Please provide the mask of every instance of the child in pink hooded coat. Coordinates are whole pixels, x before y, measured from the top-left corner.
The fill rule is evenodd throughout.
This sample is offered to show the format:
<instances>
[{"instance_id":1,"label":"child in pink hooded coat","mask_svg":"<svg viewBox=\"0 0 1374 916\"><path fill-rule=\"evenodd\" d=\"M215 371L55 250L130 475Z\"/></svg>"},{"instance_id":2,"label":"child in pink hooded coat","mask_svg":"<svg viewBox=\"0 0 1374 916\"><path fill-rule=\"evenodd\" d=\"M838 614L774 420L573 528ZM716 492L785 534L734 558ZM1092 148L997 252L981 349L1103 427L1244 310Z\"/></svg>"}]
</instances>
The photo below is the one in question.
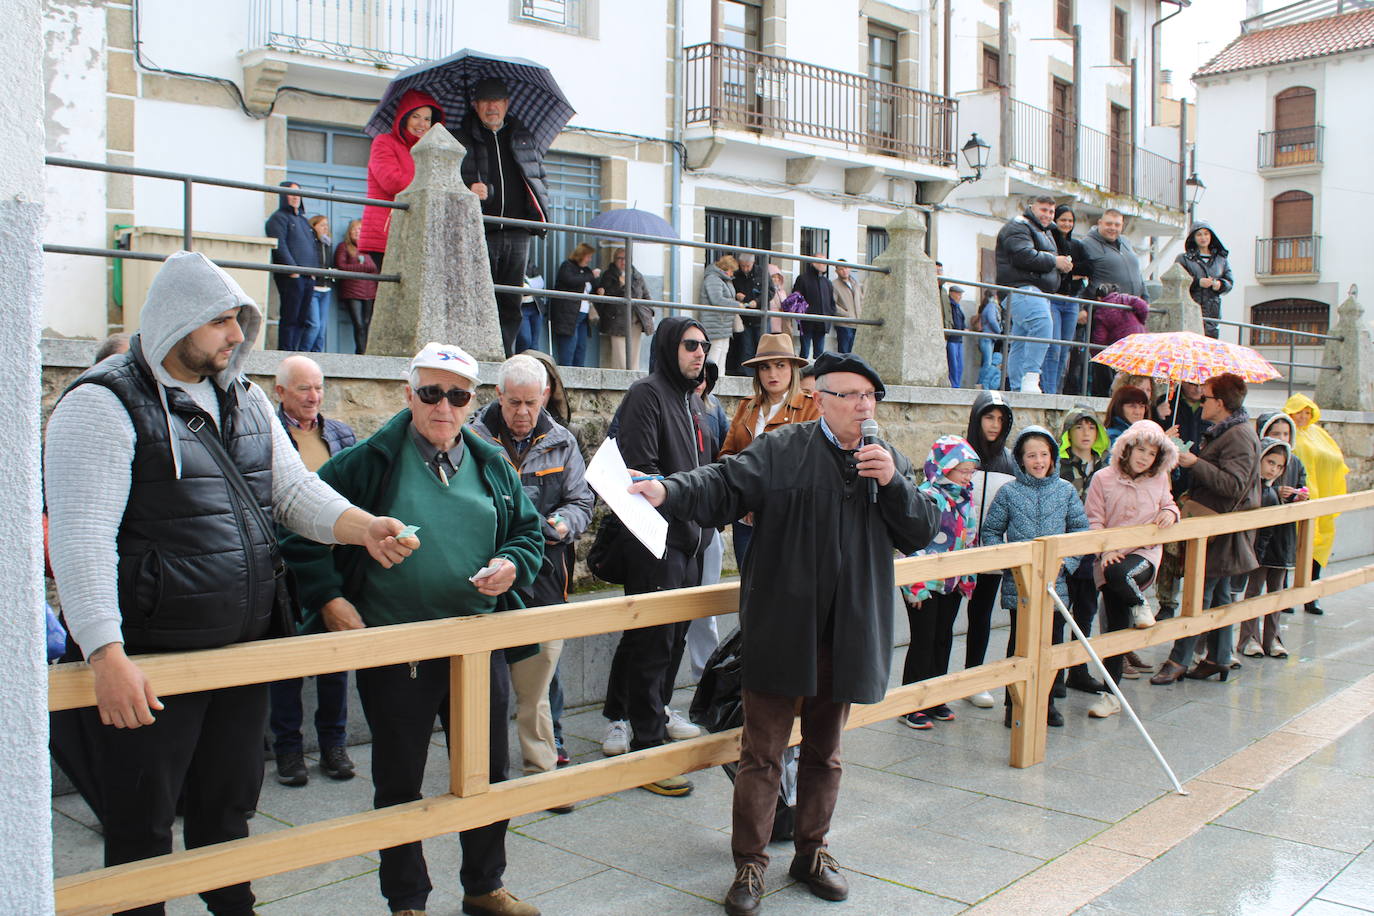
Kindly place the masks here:
<instances>
[{"instance_id":1,"label":"child in pink hooded coat","mask_svg":"<svg viewBox=\"0 0 1374 916\"><path fill-rule=\"evenodd\" d=\"M1113 446L1110 465L1092 476L1084 503L1091 530L1152 524L1163 528L1173 525L1181 516L1170 490L1170 472L1178 462L1177 448L1158 424L1151 420L1139 420L1121 433ZM1100 555L1094 577L1102 596L1108 631L1153 626L1154 619L1143 593L1153 580L1161 558L1162 545L1108 551ZM1089 710L1089 716L1104 718L1121 711L1116 697L1107 691ZM1120 684L1124 655L1105 659L1105 666L1116 684Z\"/></svg>"}]
</instances>

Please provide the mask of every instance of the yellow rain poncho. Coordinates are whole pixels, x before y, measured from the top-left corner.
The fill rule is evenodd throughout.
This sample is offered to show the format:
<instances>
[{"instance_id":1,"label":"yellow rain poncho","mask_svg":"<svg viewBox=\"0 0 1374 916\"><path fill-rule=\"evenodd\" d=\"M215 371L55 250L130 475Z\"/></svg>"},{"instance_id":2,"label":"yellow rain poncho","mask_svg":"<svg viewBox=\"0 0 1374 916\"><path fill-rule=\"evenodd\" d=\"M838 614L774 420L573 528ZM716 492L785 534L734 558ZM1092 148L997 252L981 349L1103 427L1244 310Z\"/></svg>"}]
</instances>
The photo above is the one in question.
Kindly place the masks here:
<instances>
[{"instance_id":1,"label":"yellow rain poncho","mask_svg":"<svg viewBox=\"0 0 1374 916\"><path fill-rule=\"evenodd\" d=\"M1315 498L1341 495L1347 492L1346 476L1349 471L1339 445L1319 424L1321 414L1318 405L1304 394L1294 394L1285 403L1283 411L1291 417L1306 408L1311 409L1312 418L1308 425L1298 426L1293 448L1306 467L1310 497ZM1329 563L1334 541L1336 515L1319 517L1316 521L1314 560L1323 566Z\"/></svg>"}]
</instances>

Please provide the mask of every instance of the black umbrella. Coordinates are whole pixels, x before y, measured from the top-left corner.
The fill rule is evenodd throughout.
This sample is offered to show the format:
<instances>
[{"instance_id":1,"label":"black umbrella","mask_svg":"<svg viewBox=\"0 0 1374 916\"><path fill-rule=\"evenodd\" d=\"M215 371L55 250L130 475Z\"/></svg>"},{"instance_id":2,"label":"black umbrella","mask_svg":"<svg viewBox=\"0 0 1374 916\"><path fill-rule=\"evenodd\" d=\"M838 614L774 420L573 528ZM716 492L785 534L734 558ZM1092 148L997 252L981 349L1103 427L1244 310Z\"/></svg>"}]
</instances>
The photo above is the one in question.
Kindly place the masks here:
<instances>
[{"instance_id":1,"label":"black umbrella","mask_svg":"<svg viewBox=\"0 0 1374 916\"><path fill-rule=\"evenodd\" d=\"M473 91L480 80L496 77L504 82L510 93L509 114L521 122L531 133L542 155L575 113L547 67L525 59L497 57L468 49L464 49L442 60L415 66L399 73L390 83L365 127L366 133L375 137L390 131L397 115L396 109L402 94L411 89L423 90L433 97L453 125L459 124L471 108Z\"/></svg>"}]
</instances>

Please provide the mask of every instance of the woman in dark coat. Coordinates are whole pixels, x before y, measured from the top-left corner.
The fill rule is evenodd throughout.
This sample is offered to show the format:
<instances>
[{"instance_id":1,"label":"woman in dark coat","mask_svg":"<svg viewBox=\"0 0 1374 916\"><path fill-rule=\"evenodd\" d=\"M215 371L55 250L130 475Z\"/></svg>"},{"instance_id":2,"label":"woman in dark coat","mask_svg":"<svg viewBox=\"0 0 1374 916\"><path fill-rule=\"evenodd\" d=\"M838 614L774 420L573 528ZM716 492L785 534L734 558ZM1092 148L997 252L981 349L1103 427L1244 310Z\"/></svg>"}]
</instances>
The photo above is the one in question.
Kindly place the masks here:
<instances>
[{"instance_id":1,"label":"woman in dark coat","mask_svg":"<svg viewBox=\"0 0 1374 916\"><path fill-rule=\"evenodd\" d=\"M814 315L832 316L836 314L833 287L828 275L828 266L808 262L803 264L791 292L802 294L808 305L807 314ZM825 337L829 329L829 323L801 320L800 325L801 334L800 353L801 358L818 358L824 350Z\"/></svg>"},{"instance_id":2,"label":"woman in dark coat","mask_svg":"<svg viewBox=\"0 0 1374 916\"><path fill-rule=\"evenodd\" d=\"M1061 278L1058 293L1082 299L1086 293L1088 259L1081 242L1072 235L1076 220L1075 212L1066 205L1058 205L1050 228L1059 254L1071 257L1074 267L1069 271L1060 273ZM1084 393L1082 380L1085 349L1065 346L1051 347L1041 374L1042 391L1046 393ZM1087 341L1088 333L1086 306L1055 298L1052 302L1052 316L1055 322L1055 337L1062 340Z\"/></svg>"},{"instance_id":3,"label":"woman in dark coat","mask_svg":"<svg viewBox=\"0 0 1374 916\"><path fill-rule=\"evenodd\" d=\"M654 332L654 316L652 307L635 303L631 320L627 321L628 307L622 303L596 303L594 307L598 315L601 333L610 337L610 368L638 368L637 364L626 366L626 336L630 337L630 352L638 358L641 334ZM612 261L602 272L598 294L609 296L625 296L623 273L626 260L624 248L618 248L613 252ZM643 276L638 269L631 267L631 296L635 299L649 299L649 292Z\"/></svg>"},{"instance_id":4,"label":"woman in dark coat","mask_svg":"<svg viewBox=\"0 0 1374 916\"><path fill-rule=\"evenodd\" d=\"M1185 250L1176 260L1193 278L1189 293L1202 309L1206 336L1215 338L1219 337L1219 327L1215 321L1220 315L1221 297L1233 288L1234 282L1228 259L1228 251L1209 223L1198 221L1193 226L1185 242Z\"/></svg>"},{"instance_id":5,"label":"woman in dark coat","mask_svg":"<svg viewBox=\"0 0 1374 916\"><path fill-rule=\"evenodd\" d=\"M589 301L559 297L550 297L548 308L558 364L565 366L584 366L590 307ZM559 266L553 289L579 293L591 293L595 288L601 270L589 266L595 249L589 244L581 243L574 248L569 257Z\"/></svg>"},{"instance_id":6,"label":"woman in dark coat","mask_svg":"<svg viewBox=\"0 0 1374 916\"><path fill-rule=\"evenodd\" d=\"M378 286L377 281L358 279L340 280L338 287L340 302L349 318L353 329L356 354L365 354ZM335 250L333 262L336 269L364 273L378 273L377 266L371 255L359 249L358 241L360 236L361 220L355 219L348 226L344 239Z\"/></svg>"}]
</instances>

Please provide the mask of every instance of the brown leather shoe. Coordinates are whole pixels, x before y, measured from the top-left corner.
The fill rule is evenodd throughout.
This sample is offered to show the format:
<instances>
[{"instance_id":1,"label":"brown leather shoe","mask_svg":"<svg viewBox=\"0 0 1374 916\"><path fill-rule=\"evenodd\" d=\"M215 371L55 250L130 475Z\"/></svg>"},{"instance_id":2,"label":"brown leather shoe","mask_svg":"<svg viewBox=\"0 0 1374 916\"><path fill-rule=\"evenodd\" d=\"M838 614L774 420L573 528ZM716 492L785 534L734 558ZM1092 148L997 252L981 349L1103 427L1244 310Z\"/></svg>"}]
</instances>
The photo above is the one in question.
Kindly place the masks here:
<instances>
[{"instance_id":1,"label":"brown leather shoe","mask_svg":"<svg viewBox=\"0 0 1374 916\"><path fill-rule=\"evenodd\" d=\"M789 875L797 881L807 886L813 895L829 901L841 901L847 898L849 891L847 880L839 870L838 863L826 849L822 848L817 850L809 856L797 855L789 867Z\"/></svg>"},{"instance_id":2,"label":"brown leather shoe","mask_svg":"<svg viewBox=\"0 0 1374 916\"><path fill-rule=\"evenodd\" d=\"M462 912L471 916L540 916L540 910L531 904L519 900L505 888L501 887L489 893L481 895L463 895Z\"/></svg>"},{"instance_id":3,"label":"brown leather shoe","mask_svg":"<svg viewBox=\"0 0 1374 916\"><path fill-rule=\"evenodd\" d=\"M747 863L739 867L724 900L724 909L728 916L752 916L761 909L761 898L764 892L764 867L757 863Z\"/></svg>"},{"instance_id":4,"label":"brown leather shoe","mask_svg":"<svg viewBox=\"0 0 1374 916\"><path fill-rule=\"evenodd\" d=\"M1174 683L1182 679L1188 671L1184 666L1167 659L1161 666L1158 672L1150 680L1151 685L1166 685Z\"/></svg>"}]
</instances>

